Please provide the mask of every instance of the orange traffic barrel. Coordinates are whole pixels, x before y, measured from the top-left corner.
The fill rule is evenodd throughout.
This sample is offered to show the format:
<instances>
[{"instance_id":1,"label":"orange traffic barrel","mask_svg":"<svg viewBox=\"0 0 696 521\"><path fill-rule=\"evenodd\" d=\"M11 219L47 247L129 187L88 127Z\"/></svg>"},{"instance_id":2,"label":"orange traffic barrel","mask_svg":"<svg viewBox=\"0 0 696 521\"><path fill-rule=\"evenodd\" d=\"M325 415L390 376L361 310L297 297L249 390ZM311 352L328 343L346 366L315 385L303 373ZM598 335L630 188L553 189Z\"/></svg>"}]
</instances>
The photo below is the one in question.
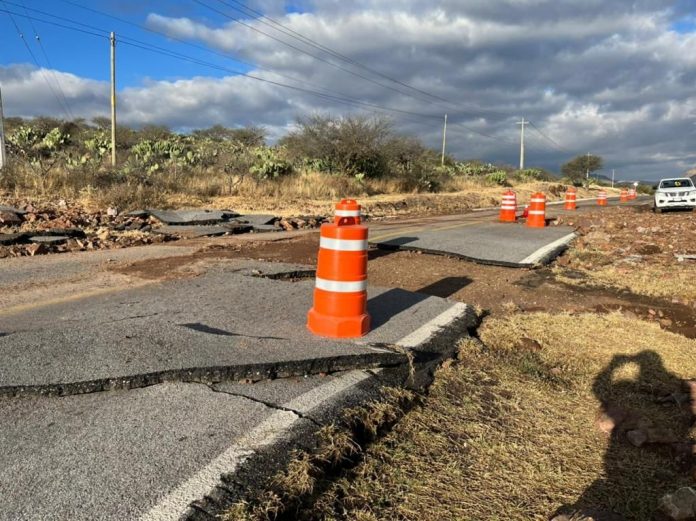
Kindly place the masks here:
<instances>
[{"instance_id":1,"label":"orange traffic barrel","mask_svg":"<svg viewBox=\"0 0 696 521\"><path fill-rule=\"evenodd\" d=\"M361 206L354 199L343 199L336 205L334 222L335 224L352 225L361 223Z\"/></svg>"},{"instance_id":2,"label":"orange traffic barrel","mask_svg":"<svg viewBox=\"0 0 696 521\"><path fill-rule=\"evenodd\" d=\"M607 206L607 195L606 191L602 190L598 192L597 200L597 204L600 206Z\"/></svg>"},{"instance_id":3,"label":"orange traffic barrel","mask_svg":"<svg viewBox=\"0 0 696 521\"><path fill-rule=\"evenodd\" d=\"M565 194L565 201L564 210L576 210L577 206L577 189L574 187L569 187Z\"/></svg>"},{"instance_id":4,"label":"orange traffic barrel","mask_svg":"<svg viewBox=\"0 0 696 521\"><path fill-rule=\"evenodd\" d=\"M526 224L529 227L546 227L545 217L546 199L544 194L540 192L537 192L532 195L530 202Z\"/></svg>"},{"instance_id":5,"label":"orange traffic barrel","mask_svg":"<svg viewBox=\"0 0 696 521\"><path fill-rule=\"evenodd\" d=\"M629 200L635 200L637 197L637 193L635 188L631 188L629 191L628 198L629 196Z\"/></svg>"},{"instance_id":6,"label":"orange traffic barrel","mask_svg":"<svg viewBox=\"0 0 696 521\"><path fill-rule=\"evenodd\" d=\"M500 222L516 222L516 208L517 210L516 196L515 191L509 190L503 194L501 207L499 217Z\"/></svg>"},{"instance_id":7,"label":"orange traffic barrel","mask_svg":"<svg viewBox=\"0 0 696 521\"><path fill-rule=\"evenodd\" d=\"M307 327L313 333L320 336L336 338L354 338L364 336L370 329L370 317L367 313L367 268L368 228L361 224L344 224L340 223L322 224L314 294L314 304L308 314ZM355 218L355 216L345 216L344 218Z\"/></svg>"},{"instance_id":8,"label":"orange traffic barrel","mask_svg":"<svg viewBox=\"0 0 696 521\"><path fill-rule=\"evenodd\" d=\"M629 194L628 190L624 188L620 192L620 202L628 202L629 200Z\"/></svg>"}]
</instances>

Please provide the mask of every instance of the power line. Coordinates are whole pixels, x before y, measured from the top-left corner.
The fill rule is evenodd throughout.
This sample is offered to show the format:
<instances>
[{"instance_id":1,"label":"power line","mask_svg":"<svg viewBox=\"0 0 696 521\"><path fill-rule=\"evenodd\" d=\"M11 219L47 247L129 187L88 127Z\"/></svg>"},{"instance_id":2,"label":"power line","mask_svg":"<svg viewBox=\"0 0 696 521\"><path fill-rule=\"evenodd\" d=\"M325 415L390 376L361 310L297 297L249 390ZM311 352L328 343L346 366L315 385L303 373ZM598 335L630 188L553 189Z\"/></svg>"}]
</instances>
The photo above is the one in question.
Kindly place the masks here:
<instances>
[{"instance_id":1,"label":"power line","mask_svg":"<svg viewBox=\"0 0 696 521\"><path fill-rule=\"evenodd\" d=\"M28 19L29 23L34 35L36 41L49 68L50 73L57 85L61 97L69 114L71 120L74 120L74 116L64 90L46 51L41 39L32 20ZM22 0L22 5L25 11L28 15L26 4Z\"/></svg>"},{"instance_id":2,"label":"power line","mask_svg":"<svg viewBox=\"0 0 696 521\"><path fill-rule=\"evenodd\" d=\"M385 113L389 112L398 114L402 116L411 116L416 118L432 120L439 120L441 116L421 113L391 107L387 107L340 95L308 89L286 84L209 62L200 59L125 36L120 36L121 43L132 47L170 57L209 68L234 74L270 84L316 96L322 99L352 106L366 107L378 112ZM67 18L42 12L43 15L80 26L76 27L44 19L0 9L0 12L4 12L43 23L101 38L108 39L108 31ZM452 125L461 127L472 133L498 141L508 141L503 138L477 130L461 123L454 123Z\"/></svg>"},{"instance_id":3,"label":"power line","mask_svg":"<svg viewBox=\"0 0 696 521\"><path fill-rule=\"evenodd\" d=\"M559 144L554 140L538 128L533 122L529 122L530 126L532 126L536 131L538 133L545 139L553 145L559 150L563 152L570 153L572 154L572 152Z\"/></svg>"},{"instance_id":4,"label":"power line","mask_svg":"<svg viewBox=\"0 0 696 521\"><path fill-rule=\"evenodd\" d=\"M79 8L114 20L124 24L138 28L141 30L162 36L181 44L207 53L219 56L226 59L230 59L247 66L266 71L279 77L296 82L301 85L310 85L308 82L286 74L283 74L263 66L253 63L245 61L228 53L221 52L206 46L196 44L171 35L165 32L148 27L94 8L82 5L76 2L69 0L58 0L62 2ZM32 9L34 11L51 16L50 13Z\"/></svg>"},{"instance_id":5,"label":"power line","mask_svg":"<svg viewBox=\"0 0 696 521\"><path fill-rule=\"evenodd\" d=\"M282 39L272 35L257 28L214 7L207 4L201 0L191 0L194 2L253 31L263 35L288 47L337 69L389 90L411 97L416 97L413 95L405 92L399 89L375 80L367 76L358 73L299 47Z\"/></svg>"},{"instance_id":6,"label":"power line","mask_svg":"<svg viewBox=\"0 0 696 521\"><path fill-rule=\"evenodd\" d=\"M240 7L235 7L231 4L222 0L218 0L218 2L244 14L250 14L258 16L257 21L297 40L301 41L305 44L322 51L334 57L395 83L431 98L452 104L453 102L447 99L420 89L394 78L384 74L353 59L310 38L267 16L261 12L251 8L236 0L229 0Z\"/></svg>"},{"instance_id":7,"label":"power line","mask_svg":"<svg viewBox=\"0 0 696 521\"><path fill-rule=\"evenodd\" d=\"M7 13L12 23L24 45L41 75L58 103L58 104L65 113L69 120L70 116L67 107L63 105L61 100L55 91L43 69L39 63L35 55L26 41L24 35L16 21L9 11L3 11ZM4 1L1 3L7 7Z\"/></svg>"}]
</instances>

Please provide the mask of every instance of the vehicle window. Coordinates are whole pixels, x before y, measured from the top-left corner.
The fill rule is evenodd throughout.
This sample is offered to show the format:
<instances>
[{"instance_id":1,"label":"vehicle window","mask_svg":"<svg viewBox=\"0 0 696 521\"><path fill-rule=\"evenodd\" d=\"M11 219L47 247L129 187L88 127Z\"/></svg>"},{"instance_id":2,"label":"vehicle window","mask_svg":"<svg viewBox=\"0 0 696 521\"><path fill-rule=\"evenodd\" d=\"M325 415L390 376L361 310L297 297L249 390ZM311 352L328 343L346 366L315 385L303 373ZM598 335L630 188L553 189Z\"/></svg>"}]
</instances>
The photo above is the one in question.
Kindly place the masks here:
<instances>
[{"instance_id":1,"label":"vehicle window","mask_svg":"<svg viewBox=\"0 0 696 521\"><path fill-rule=\"evenodd\" d=\"M686 179L680 179L678 180L666 180L661 182L660 188L693 188L692 180Z\"/></svg>"}]
</instances>

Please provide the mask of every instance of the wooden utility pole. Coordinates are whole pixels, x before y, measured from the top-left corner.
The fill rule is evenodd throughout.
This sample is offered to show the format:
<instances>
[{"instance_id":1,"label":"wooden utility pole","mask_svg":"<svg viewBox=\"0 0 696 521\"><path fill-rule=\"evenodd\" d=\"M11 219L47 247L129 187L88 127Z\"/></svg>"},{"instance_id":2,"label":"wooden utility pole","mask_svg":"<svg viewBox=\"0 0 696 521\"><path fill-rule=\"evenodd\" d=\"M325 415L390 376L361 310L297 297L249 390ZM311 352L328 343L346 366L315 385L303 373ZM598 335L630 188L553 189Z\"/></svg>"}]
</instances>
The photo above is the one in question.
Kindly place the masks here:
<instances>
[{"instance_id":1,"label":"wooden utility pole","mask_svg":"<svg viewBox=\"0 0 696 521\"><path fill-rule=\"evenodd\" d=\"M447 120L447 115L446 113L444 117L443 138L442 152L441 161L441 165L445 166L444 165L446 149L446 142Z\"/></svg>"},{"instance_id":2,"label":"wooden utility pole","mask_svg":"<svg viewBox=\"0 0 696 521\"><path fill-rule=\"evenodd\" d=\"M115 169L117 160L116 155L116 79L115 56L115 46L116 40L114 31L110 35L111 79L111 153L111 164Z\"/></svg>"},{"instance_id":3,"label":"wooden utility pole","mask_svg":"<svg viewBox=\"0 0 696 521\"><path fill-rule=\"evenodd\" d=\"M615 180L615 169L612 169L612 182L611 187L614 188Z\"/></svg>"},{"instance_id":4,"label":"wooden utility pole","mask_svg":"<svg viewBox=\"0 0 696 521\"><path fill-rule=\"evenodd\" d=\"M2 101L2 93L0 89L0 169L1 171L6 164L5 140L4 135L4 119Z\"/></svg>"},{"instance_id":5,"label":"wooden utility pole","mask_svg":"<svg viewBox=\"0 0 696 521\"><path fill-rule=\"evenodd\" d=\"M524 171L525 159L525 151L524 142L525 126L530 123L523 118L520 122L516 123L521 126L520 149L520 165L519 169Z\"/></svg>"}]
</instances>

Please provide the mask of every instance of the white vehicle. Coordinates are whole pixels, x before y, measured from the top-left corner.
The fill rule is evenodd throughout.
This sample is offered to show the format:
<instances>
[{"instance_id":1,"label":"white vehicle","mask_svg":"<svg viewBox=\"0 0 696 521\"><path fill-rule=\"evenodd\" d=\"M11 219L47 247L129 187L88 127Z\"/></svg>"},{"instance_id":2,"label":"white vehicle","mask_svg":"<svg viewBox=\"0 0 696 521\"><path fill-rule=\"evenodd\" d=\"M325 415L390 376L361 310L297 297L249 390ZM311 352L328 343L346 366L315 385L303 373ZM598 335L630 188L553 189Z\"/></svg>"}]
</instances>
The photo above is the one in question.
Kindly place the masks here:
<instances>
[{"instance_id":1,"label":"white vehicle","mask_svg":"<svg viewBox=\"0 0 696 521\"><path fill-rule=\"evenodd\" d=\"M654 208L655 212L660 213L665 209L696 209L696 188L690 178L673 178L671 179L662 179L656 189L654 197Z\"/></svg>"}]
</instances>

